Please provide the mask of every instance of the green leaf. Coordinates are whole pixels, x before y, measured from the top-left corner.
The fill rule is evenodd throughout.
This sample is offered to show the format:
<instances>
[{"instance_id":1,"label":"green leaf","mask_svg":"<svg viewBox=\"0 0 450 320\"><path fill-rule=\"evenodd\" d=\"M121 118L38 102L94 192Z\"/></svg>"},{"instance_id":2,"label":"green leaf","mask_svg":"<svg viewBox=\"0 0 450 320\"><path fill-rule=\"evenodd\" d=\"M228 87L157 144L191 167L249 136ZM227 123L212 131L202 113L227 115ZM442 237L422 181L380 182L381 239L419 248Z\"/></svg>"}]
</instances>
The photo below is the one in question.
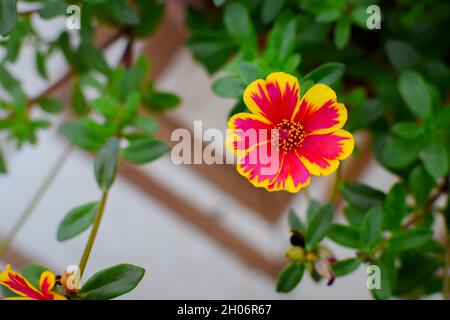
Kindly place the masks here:
<instances>
[{"instance_id":1,"label":"green leaf","mask_svg":"<svg viewBox=\"0 0 450 320\"><path fill-rule=\"evenodd\" d=\"M254 29L246 7L239 3L232 2L227 4L224 14L224 23L228 31L235 40L239 43L242 48L247 48L251 50L256 52L256 38Z\"/></svg>"},{"instance_id":2,"label":"green leaf","mask_svg":"<svg viewBox=\"0 0 450 320\"><path fill-rule=\"evenodd\" d=\"M360 129L364 129L381 117L384 113L384 109L380 101L376 99L370 99L363 103L362 105L354 107L350 109L350 113L347 125L347 128L351 131L355 131Z\"/></svg>"},{"instance_id":3,"label":"green leaf","mask_svg":"<svg viewBox=\"0 0 450 320\"><path fill-rule=\"evenodd\" d=\"M360 239L361 237L359 229L355 227L338 224L332 224L327 233L328 237L335 242L345 247L352 248L356 249L361 247Z\"/></svg>"},{"instance_id":4,"label":"green leaf","mask_svg":"<svg viewBox=\"0 0 450 320\"><path fill-rule=\"evenodd\" d=\"M285 2L285 0L264 0L262 7L261 18L263 22L263 23L267 24L271 22L278 14L283 7Z\"/></svg>"},{"instance_id":5,"label":"green leaf","mask_svg":"<svg viewBox=\"0 0 450 320\"><path fill-rule=\"evenodd\" d=\"M280 71L293 72L287 69L289 63L295 65L294 70L300 61L300 55L294 55L293 55L297 41L297 21L292 14L283 14L278 17L274 26L270 32L268 37L266 46L263 55L264 61L271 67ZM295 61L295 56L298 56L297 61ZM288 61L293 58L294 60Z\"/></svg>"},{"instance_id":6,"label":"green leaf","mask_svg":"<svg viewBox=\"0 0 450 320\"><path fill-rule=\"evenodd\" d=\"M345 65L341 63L330 62L323 64L319 67L313 70L304 76L303 81L311 80L315 83L322 83L331 86L343 76L345 69Z\"/></svg>"},{"instance_id":7,"label":"green leaf","mask_svg":"<svg viewBox=\"0 0 450 320\"><path fill-rule=\"evenodd\" d=\"M115 266L102 270L90 277L82 287L79 293L80 298L84 300L107 300L112 299L132 291L139 283L142 279L145 273L144 268L129 264L120 264Z\"/></svg>"},{"instance_id":8,"label":"green leaf","mask_svg":"<svg viewBox=\"0 0 450 320\"><path fill-rule=\"evenodd\" d=\"M95 176L100 189L104 192L108 191L112 185L115 179L117 171L118 161L119 145L119 141L117 137L111 137L101 149L96 156L94 166Z\"/></svg>"},{"instance_id":9,"label":"green leaf","mask_svg":"<svg viewBox=\"0 0 450 320\"><path fill-rule=\"evenodd\" d=\"M345 182L341 187L341 194L346 201L355 208L360 209L366 211L373 207L378 205L382 205L385 197L384 193L369 186L364 184L349 182Z\"/></svg>"},{"instance_id":10,"label":"green leaf","mask_svg":"<svg viewBox=\"0 0 450 320\"><path fill-rule=\"evenodd\" d=\"M46 55L40 51L38 50L36 50L35 57L36 68L38 72L43 79L48 79L48 75L45 63Z\"/></svg>"},{"instance_id":11,"label":"green leaf","mask_svg":"<svg viewBox=\"0 0 450 320\"><path fill-rule=\"evenodd\" d=\"M381 160L384 165L391 169L396 170L403 169L411 165L416 162L419 156L420 151L422 147L422 141L419 139L414 140L408 139L388 138L380 154Z\"/></svg>"},{"instance_id":12,"label":"green leaf","mask_svg":"<svg viewBox=\"0 0 450 320\"><path fill-rule=\"evenodd\" d=\"M431 99L429 90L425 81L422 76L417 73L413 71L408 70L401 73L398 82L398 86L400 94L403 99L405 103L414 115L419 118L424 119L430 116L431 110Z\"/></svg>"},{"instance_id":13,"label":"green leaf","mask_svg":"<svg viewBox=\"0 0 450 320\"><path fill-rule=\"evenodd\" d=\"M225 3L225 0L213 0L213 1L216 6L220 6Z\"/></svg>"},{"instance_id":14,"label":"green leaf","mask_svg":"<svg viewBox=\"0 0 450 320\"><path fill-rule=\"evenodd\" d=\"M325 10L320 13L316 16L316 21L319 22L324 23L328 23L336 21L340 19L342 15L341 11L335 8L330 8L332 9Z\"/></svg>"},{"instance_id":15,"label":"green leaf","mask_svg":"<svg viewBox=\"0 0 450 320\"><path fill-rule=\"evenodd\" d=\"M153 118L148 116L138 115L133 121L133 125L138 128L142 130L145 133L153 133L158 130L159 126L157 121Z\"/></svg>"},{"instance_id":16,"label":"green leaf","mask_svg":"<svg viewBox=\"0 0 450 320\"><path fill-rule=\"evenodd\" d=\"M263 72L262 71L259 67L254 64L246 62L242 62L239 66L240 71L240 75L243 82L248 84L257 79L263 78L264 76Z\"/></svg>"},{"instance_id":17,"label":"green leaf","mask_svg":"<svg viewBox=\"0 0 450 320\"><path fill-rule=\"evenodd\" d=\"M441 141L437 140L432 140L427 145L424 150L424 157L423 162L425 168L431 176L437 179L445 175L448 171L448 159L449 157L445 145Z\"/></svg>"},{"instance_id":18,"label":"green leaf","mask_svg":"<svg viewBox=\"0 0 450 320\"><path fill-rule=\"evenodd\" d=\"M140 23L133 28L133 33L134 37L139 38L144 38L148 36L155 31L158 26L161 22L164 15L164 10L165 6L164 3L155 3L152 1L140 0L136 1L139 8L140 14Z\"/></svg>"},{"instance_id":19,"label":"green leaf","mask_svg":"<svg viewBox=\"0 0 450 320\"><path fill-rule=\"evenodd\" d=\"M39 12L39 16L43 19L50 19L54 18L58 16L65 15L68 5L62 0L54 0L46 3L43 7Z\"/></svg>"},{"instance_id":20,"label":"green leaf","mask_svg":"<svg viewBox=\"0 0 450 320\"><path fill-rule=\"evenodd\" d=\"M120 97L124 99L131 93L136 91L140 92L142 84L145 79L146 74L148 69L148 60L142 57L140 57L131 68L129 68L121 78L118 84L118 89Z\"/></svg>"},{"instance_id":21,"label":"green leaf","mask_svg":"<svg viewBox=\"0 0 450 320\"><path fill-rule=\"evenodd\" d=\"M289 212L288 218L289 224L291 229L298 231L304 232L305 230L305 228L303 224L300 219L295 212L291 209Z\"/></svg>"},{"instance_id":22,"label":"green leaf","mask_svg":"<svg viewBox=\"0 0 450 320\"><path fill-rule=\"evenodd\" d=\"M9 34L14 28L16 24L16 16L17 14L16 9L17 3L16 5L16 0L0 0L0 35L5 36Z\"/></svg>"},{"instance_id":23,"label":"green leaf","mask_svg":"<svg viewBox=\"0 0 450 320\"><path fill-rule=\"evenodd\" d=\"M374 265L379 267L380 275L379 273L380 279L380 287L379 289L375 288L371 289L371 291L376 300L386 300L390 298L391 296L391 288L392 286L390 282L389 274L389 270L384 261L380 259L376 261L375 261ZM369 273L369 277L371 276Z\"/></svg>"},{"instance_id":24,"label":"green leaf","mask_svg":"<svg viewBox=\"0 0 450 320\"><path fill-rule=\"evenodd\" d=\"M90 150L91 151L99 149L104 143L105 137L98 131L93 122L85 121L80 122L67 122L61 125L59 129L60 133L73 144L78 146L86 150Z\"/></svg>"},{"instance_id":25,"label":"green leaf","mask_svg":"<svg viewBox=\"0 0 450 320\"><path fill-rule=\"evenodd\" d=\"M132 113L137 112L141 104L141 96L139 92L136 91L131 93L126 97L124 104L124 108L130 113Z\"/></svg>"},{"instance_id":26,"label":"green leaf","mask_svg":"<svg viewBox=\"0 0 450 320\"><path fill-rule=\"evenodd\" d=\"M2 151L0 148L0 174L4 174L7 173L7 169L6 162L4 158L4 156Z\"/></svg>"},{"instance_id":27,"label":"green leaf","mask_svg":"<svg viewBox=\"0 0 450 320\"><path fill-rule=\"evenodd\" d=\"M72 107L76 115L81 116L82 116L86 115L89 111L89 107L84 94L79 80L75 80L73 85L72 92L71 101Z\"/></svg>"},{"instance_id":28,"label":"green leaf","mask_svg":"<svg viewBox=\"0 0 450 320\"><path fill-rule=\"evenodd\" d=\"M337 277L341 277L349 274L355 271L361 265L361 261L357 258L349 258L347 259L341 260L333 264L332 263L332 268L336 276Z\"/></svg>"},{"instance_id":29,"label":"green leaf","mask_svg":"<svg viewBox=\"0 0 450 320\"><path fill-rule=\"evenodd\" d=\"M301 280L303 276L304 272L304 266L298 262L292 262L284 268L281 272L278 278L276 288L277 292L281 292L286 293L292 291L298 284Z\"/></svg>"},{"instance_id":30,"label":"green leaf","mask_svg":"<svg viewBox=\"0 0 450 320\"><path fill-rule=\"evenodd\" d=\"M61 101L55 98L52 98L44 97L40 99L39 98L38 103L43 110L49 113L57 113L61 112L64 108L64 106Z\"/></svg>"},{"instance_id":31,"label":"green leaf","mask_svg":"<svg viewBox=\"0 0 450 320\"><path fill-rule=\"evenodd\" d=\"M392 129L393 133L397 135L398 137L406 139L416 139L424 135L425 131L424 127L416 123L412 122L408 122L404 121L406 122L399 122L393 125Z\"/></svg>"},{"instance_id":32,"label":"green leaf","mask_svg":"<svg viewBox=\"0 0 450 320\"><path fill-rule=\"evenodd\" d=\"M237 98L242 96L245 89L245 85L242 80L236 77L228 76L219 79L213 84L212 89L218 96L226 98Z\"/></svg>"},{"instance_id":33,"label":"green leaf","mask_svg":"<svg viewBox=\"0 0 450 320\"><path fill-rule=\"evenodd\" d=\"M450 125L449 127L450 119L450 106L446 106L438 111L433 120L433 123L436 128L440 128L445 129L448 131L450 130Z\"/></svg>"},{"instance_id":34,"label":"green leaf","mask_svg":"<svg viewBox=\"0 0 450 320\"><path fill-rule=\"evenodd\" d=\"M370 250L374 248L378 243L381 239L382 223L382 218L383 214L382 209L379 205L369 210L365 216L361 228L361 247Z\"/></svg>"},{"instance_id":35,"label":"green leaf","mask_svg":"<svg viewBox=\"0 0 450 320\"><path fill-rule=\"evenodd\" d=\"M351 29L351 22L349 18L348 17L344 17L337 22L334 35L334 42L336 47L341 50L342 49L346 46L349 41L350 37Z\"/></svg>"},{"instance_id":36,"label":"green leaf","mask_svg":"<svg viewBox=\"0 0 450 320\"><path fill-rule=\"evenodd\" d=\"M402 230L395 233L394 234L391 239L388 240L388 245L390 249L397 252L401 251L405 251L415 249L423 245L432 238L432 231L423 229L412 229L410 230Z\"/></svg>"},{"instance_id":37,"label":"green leaf","mask_svg":"<svg viewBox=\"0 0 450 320\"><path fill-rule=\"evenodd\" d=\"M315 212L308 226L306 234L306 248L309 250L314 249L322 240L325 236L331 224L333 217L333 205L330 203L328 203Z\"/></svg>"},{"instance_id":38,"label":"green leaf","mask_svg":"<svg viewBox=\"0 0 450 320\"><path fill-rule=\"evenodd\" d=\"M180 98L176 95L168 92L153 92L147 96L144 102L149 109L154 112L161 112L171 110L178 106L181 102Z\"/></svg>"},{"instance_id":39,"label":"green leaf","mask_svg":"<svg viewBox=\"0 0 450 320\"><path fill-rule=\"evenodd\" d=\"M40 278L42 274L50 269L42 265L33 263L25 266L21 269L21 273L23 277L31 283L35 288L39 288L39 286Z\"/></svg>"},{"instance_id":40,"label":"green leaf","mask_svg":"<svg viewBox=\"0 0 450 320\"><path fill-rule=\"evenodd\" d=\"M386 42L385 48L388 58L390 62L398 71L402 71L408 69L412 69L417 67L421 65L421 58L412 46L406 42L394 40L390 40Z\"/></svg>"},{"instance_id":41,"label":"green leaf","mask_svg":"<svg viewBox=\"0 0 450 320\"><path fill-rule=\"evenodd\" d=\"M166 153L170 150L169 146L164 142L160 140L150 137L142 135L130 141L129 146L122 151L122 157L128 161L137 164L142 164L150 162L160 157Z\"/></svg>"},{"instance_id":42,"label":"green leaf","mask_svg":"<svg viewBox=\"0 0 450 320\"><path fill-rule=\"evenodd\" d=\"M408 209L406 201L406 191L401 183L397 183L390 189L388 193L384 202L383 213L383 226L390 230L398 230L403 219L406 215L408 213Z\"/></svg>"},{"instance_id":43,"label":"green leaf","mask_svg":"<svg viewBox=\"0 0 450 320\"><path fill-rule=\"evenodd\" d=\"M312 219L316 213L320 210L321 206L320 202L314 199L311 199L308 204L306 215L307 219L307 223L308 225L310 224Z\"/></svg>"},{"instance_id":44,"label":"green leaf","mask_svg":"<svg viewBox=\"0 0 450 320\"><path fill-rule=\"evenodd\" d=\"M408 183L409 188L411 192L416 200L417 205L421 206L425 204L435 184L434 180L433 180L421 165L417 165L411 172L409 176Z\"/></svg>"},{"instance_id":45,"label":"green leaf","mask_svg":"<svg viewBox=\"0 0 450 320\"><path fill-rule=\"evenodd\" d=\"M93 222L97 213L98 207L98 202L92 202L75 208L69 211L61 222L58 229L57 236L58 241L64 241L72 238L76 236L86 230Z\"/></svg>"},{"instance_id":46,"label":"green leaf","mask_svg":"<svg viewBox=\"0 0 450 320\"><path fill-rule=\"evenodd\" d=\"M114 98L110 95L103 95L93 100L92 100L91 104L93 109L98 112L104 116L108 118L112 118L116 116L116 115L119 111L119 102Z\"/></svg>"},{"instance_id":47,"label":"green leaf","mask_svg":"<svg viewBox=\"0 0 450 320\"><path fill-rule=\"evenodd\" d=\"M111 14L120 22L126 25L138 25L140 22L140 18L127 2L123 0L117 0L113 1L108 1L105 5L107 11Z\"/></svg>"}]
</instances>

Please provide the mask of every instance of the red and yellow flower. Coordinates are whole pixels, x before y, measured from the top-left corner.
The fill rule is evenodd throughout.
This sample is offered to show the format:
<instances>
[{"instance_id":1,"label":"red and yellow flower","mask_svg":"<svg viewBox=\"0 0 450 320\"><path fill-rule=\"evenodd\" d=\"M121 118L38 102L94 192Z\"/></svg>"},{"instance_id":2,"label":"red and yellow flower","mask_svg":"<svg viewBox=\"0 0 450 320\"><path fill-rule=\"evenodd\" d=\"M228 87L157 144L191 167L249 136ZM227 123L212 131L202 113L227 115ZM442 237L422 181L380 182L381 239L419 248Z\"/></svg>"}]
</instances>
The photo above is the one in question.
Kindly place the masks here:
<instances>
[{"instance_id":1,"label":"red and yellow flower","mask_svg":"<svg viewBox=\"0 0 450 320\"><path fill-rule=\"evenodd\" d=\"M342 129L347 119L347 110L343 104L337 102L336 94L329 86L322 84L315 84L300 100L300 88L298 80L294 76L280 72L276 72L269 75L266 80L258 79L251 83L245 90L243 99L251 113L239 113L230 118L228 126L227 146L232 149L237 156L237 171L245 177L256 187L263 187L269 191L286 190L293 193L298 192L309 184L311 175L325 176L331 174L338 168L340 161L346 158L352 153L354 146L353 136L348 132ZM278 164L277 170L267 173L268 159L275 156ZM268 133L257 135L257 141L250 142L246 134L250 129ZM261 158L263 147L266 151L266 159ZM267 146L275 146L276 154L272 154L274 149ZM260 160L251 161L256 158Z\"/></svg>"},{"instance_id":2,"label":"red and yellow flower","mask_svg":"<svg viewBox=\"0 0 450 320\"><path fill-rule=\"evenodd\" d=\"M6 287L13 292L20 296L14 297L8 297L4 299L13 300L67 300L63 295L53 291L56 281L55 275L51 271L46 271L41 274L39 284L39 289L37 289L31 284L21 275L11 270L10 265L7 265L4 271L0 273L0 284Z\"/></svg>"}]
</instances>

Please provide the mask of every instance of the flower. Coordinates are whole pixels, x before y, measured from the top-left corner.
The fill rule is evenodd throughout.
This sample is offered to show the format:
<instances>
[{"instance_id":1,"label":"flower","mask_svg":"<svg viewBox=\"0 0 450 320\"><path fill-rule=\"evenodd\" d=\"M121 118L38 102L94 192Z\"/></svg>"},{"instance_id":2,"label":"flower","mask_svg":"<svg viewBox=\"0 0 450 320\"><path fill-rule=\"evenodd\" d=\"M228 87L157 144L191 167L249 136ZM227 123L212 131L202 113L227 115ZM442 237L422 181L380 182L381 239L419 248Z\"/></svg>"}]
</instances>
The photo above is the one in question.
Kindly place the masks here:
<instances>
[{"instance_id":1,"label":"flower","mask_svg":"<svg viewBox=\"0 0 450 320\"><path fill-rule=\"evenodd\" d=\"M335 279L335 274L332 268L332 265L337 262L334 256L331 252L331 251L326 248L322 246L320 247L319 248L319 257L315 262L314 267L316 272L321 276L327 279L327 285L332 285Z\"/></svg>"},{"instance_id":2,"label":"flower","mask_svg":"<svg viewBox=\"0 0 450 320\"><path fill-rule=\"evenodd\" d=\"M227 147L233 150L237 157L237 171L251 182L255 187L263 187L269 191L286 190L293 193L298 192L309 184L311 175L325 176L334 172L339 167L339 161L345 159L352 153L354 146L353 136L349 132L342 130L347 118L347 111L343 103L338 103L335 92L325 84L316 84L300 99L300 88L297 78L291 75L280 72L270 73L266 80L259 79L254 81L246 88L243 98L246 105L252 113L239 113L231 117L228 123ZM259 133L253 141L248 133L255 130ZM276 170L267 170L276 163Z\"/></svg>"},{"instance_id":3,"label":"flower","mask_svg":"<svg viewBox=\"0 0 450 320\"><path fill-rule=\"evenodd\" d=\"M55 276L51 271L46 271L41 274L39 282L39 290L37 289L31 284L21 275L11 270L11 266L7 265L5 270L0 273L0 284L6 287L13 292L19 295L18 297L10 297L4 298L10 300L67 300L64 296L58 293L51 291L54 288L56 280Z\"/></svg>"}]
</instances>

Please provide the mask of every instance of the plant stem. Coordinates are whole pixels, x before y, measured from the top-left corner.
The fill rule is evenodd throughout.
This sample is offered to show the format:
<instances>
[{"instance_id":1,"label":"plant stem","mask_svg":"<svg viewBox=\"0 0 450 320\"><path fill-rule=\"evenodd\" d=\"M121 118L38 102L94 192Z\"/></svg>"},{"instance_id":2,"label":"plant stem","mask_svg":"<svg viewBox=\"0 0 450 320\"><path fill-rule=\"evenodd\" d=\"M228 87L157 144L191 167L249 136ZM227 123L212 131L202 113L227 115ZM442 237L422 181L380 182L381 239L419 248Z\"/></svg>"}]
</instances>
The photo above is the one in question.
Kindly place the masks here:
<instances>
[{"instance_id":1,"label":"plant stem","mask_svg":"<svg viewBox=\"0 0 450 320\"><path fill-rule=\"evenodd\" d=\"M72 146L68 145L54 165L51 169L50 173L44 180L33 197L24 210L15 224L11 230L0 245L0 258L4 257L19 231L29 218L34 210L40 202L55 179L61 170L65 162L70 154L72 150Z\"/></svg>"},{"instance_id":2,"label":"plant stem","mask_svg":"<svg viewBox=\"0 0 450 320\"><path fill-rule=\"evenodd\" d=\"M102 196L100 203L90 235L79 264L80 270L80 278L82 277L86 267L92 248L95 241L96 236L102 219L106 203L108 195L108 191L105 191Z\"/></svg>"}]
</instances>

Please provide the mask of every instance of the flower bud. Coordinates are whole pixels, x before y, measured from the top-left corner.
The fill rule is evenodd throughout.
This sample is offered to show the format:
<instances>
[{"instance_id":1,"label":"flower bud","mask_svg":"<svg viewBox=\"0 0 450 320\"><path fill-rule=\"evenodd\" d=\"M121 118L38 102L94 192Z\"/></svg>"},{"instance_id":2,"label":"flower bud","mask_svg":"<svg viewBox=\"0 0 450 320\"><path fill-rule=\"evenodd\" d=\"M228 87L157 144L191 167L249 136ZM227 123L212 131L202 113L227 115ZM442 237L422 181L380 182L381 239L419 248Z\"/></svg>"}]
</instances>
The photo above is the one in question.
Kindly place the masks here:
<instances>
[{"instance_id":1,"label":"flower bud","mask_svg":"<svg viewBox=\"0 0 450 320\"><path fill-rule=\"evenodd\" d=\"M298 246L292 246L286 253L286 258L287 256L290 260L297 261L303 261L304 257L304 249Z\"/></svg>"}]
</instances>

